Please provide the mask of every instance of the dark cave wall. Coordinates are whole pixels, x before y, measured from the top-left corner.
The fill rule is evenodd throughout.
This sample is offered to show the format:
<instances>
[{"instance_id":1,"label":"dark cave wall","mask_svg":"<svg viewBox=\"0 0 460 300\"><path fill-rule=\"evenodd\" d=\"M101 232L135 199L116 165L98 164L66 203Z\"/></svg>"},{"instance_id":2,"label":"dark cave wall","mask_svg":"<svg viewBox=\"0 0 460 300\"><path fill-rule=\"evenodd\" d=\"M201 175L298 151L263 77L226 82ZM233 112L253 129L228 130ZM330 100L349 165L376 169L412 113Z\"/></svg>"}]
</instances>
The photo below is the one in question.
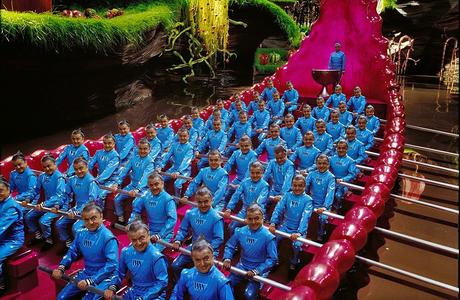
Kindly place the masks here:
<instances>
[{"instance_id":1,"label":"dark cave wall","mask_svg":"<svg viewBox=\"0 0 460 300\"><path fill-rule=\"evenodd\" d=\"M382 14L383 20L383 34L388 37L397 32L401 32L401 35L408 35L415 39L414 47L414 51L411 57L420 60L415 67L414 62L409 62L406 74L413 74L436 75L440 71L443 46L446 39L452 36L458 38L458 0L438 0L434 1L426 0L417 0L420 6L407 6L402 9L408 14L405 17L395 10L387 10ZM414 1L408 0L398 0L398 5L403 5ZM446 55L450 56L450 48Z\"/></svg>"}]
</instances>

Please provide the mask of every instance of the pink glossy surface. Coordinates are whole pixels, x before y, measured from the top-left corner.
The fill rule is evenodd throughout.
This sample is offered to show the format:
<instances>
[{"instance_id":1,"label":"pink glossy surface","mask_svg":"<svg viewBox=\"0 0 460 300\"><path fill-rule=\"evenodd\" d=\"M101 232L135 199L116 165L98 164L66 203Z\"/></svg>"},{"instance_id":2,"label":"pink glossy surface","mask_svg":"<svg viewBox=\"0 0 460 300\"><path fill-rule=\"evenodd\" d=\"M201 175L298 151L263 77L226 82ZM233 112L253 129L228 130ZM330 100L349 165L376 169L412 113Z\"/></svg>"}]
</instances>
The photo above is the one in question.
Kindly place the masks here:
<instances>
[{"instance_id":1,"label":"pink glossy surface","mask_svg":"<svg viewBox=\"0 0 460 300\"><path fill-rule=\"evenodd\" d=\"M345 239L351 242L355 251L358 251L363 248L366 243L367 239L367 231L360 225L353 221L344 222L337 226L333 231L330 237L330 240L334 240Z\"/></svg>"},{"instance_id":2,"label":"pink glossy surface","mask_svg":"<svg viewBox=\"0 0 460 300\"><path fill-rule=\"evenodd\" d=\"M339 0L327 0L321 2L319 19L313 25L310 35L302 41L300 49L292 54L287 64L279 69L274 75L275 85L278 89L278 83L282 88L287 80L291 80L301 96L313 96L317 94L320 87L313 79L311 73L311 69L327 69L329 57L334 50L334 44L339 41L346 56L346 72L342 77L341 84L345 94L351 95L353 87L359 85L362 89L364 95L369 98L385 100L383 96L387 94L387 89L394 76L393 67L386 55L387 41L381 34L382 21L376 10L377 1Z\"/></svg>"},{"instance_id":3,"label":"pink glossy surface","mask_svg":"<svg viewBox=\"0 0 460 300\"><path fill-rule=\"evenodd\" d=\"M282 299L291 300L314 300L318 299L315 292L311 287L304 285L300 286L298 286L294 288L289 292L284 295Z\"/></svg>"},{"instance_id":4,"label":"pink glossy surface","mask_svg":"<svg viewBox=\"0 0 460 300\"><path fill-rule=\"evenodd\" d=\"M385 206L385 200L380 193L372 193L368 194L362 195L358 203L361 205L366 207L370 209L377 216L375 217L380 217L383 213Z\"/></svg>"},{"instance_id":5,"label":"pink glossy surface","mask_svg":"<svg viewBox=\"0 0 460 300\"><path fill-rule=\"evenodd\" d=\"M315 291L318 298L325 299L331 297L337 288L339 284L340 279L340 275L338 271L333 267L327 264L314 262L310 262L307 266L303 267L297 275L295 280L292 286L294 288L300 286L306 285L311 287Z\"/></svg>"},{"instance_id":6,"label":"pink glossy surface","mask_svg":"<svg viewBox=\"0 0 460 300\"><path fill-rule=\"evenodd\" d=\"M324 244L318 251L313 258L312 262L323 263L335 267L341 274L347 271L353 264L355 260L355 251L352 244L349 240L345 239L339 240L331 240Z\"/></svg>"},{"instance_id":7,"label":"pink glossy surface","mask_svg":"<svg viewBox=\"0 0 460 300\"><path fill-rule=\"evenodd\" d=\"M356 206L356 205L346 213L344 221L347 222L354 222L362 226L368 233L374 229L377 219L376 215L374 213L370 208L363 206Z\"/></svg>"}]
</instances>

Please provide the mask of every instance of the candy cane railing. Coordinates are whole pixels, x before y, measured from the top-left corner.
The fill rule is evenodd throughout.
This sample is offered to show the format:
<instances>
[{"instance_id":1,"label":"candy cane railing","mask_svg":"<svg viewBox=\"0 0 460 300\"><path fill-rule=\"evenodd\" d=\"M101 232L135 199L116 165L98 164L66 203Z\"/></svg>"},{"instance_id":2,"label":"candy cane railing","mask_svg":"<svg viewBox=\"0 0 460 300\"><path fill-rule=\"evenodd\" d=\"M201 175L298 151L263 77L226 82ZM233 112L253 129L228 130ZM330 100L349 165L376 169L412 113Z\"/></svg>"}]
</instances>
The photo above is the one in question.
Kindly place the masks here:
<instances>
[{"instance_id":1,"label":"candy cane railing","mask_svg":"<svg viewBox=\"0 0 460 300\"><path fill-rule=\"evenodd\" d=\"M417 145L409 144L405 143L405 146L411 148L416 149L414 150L419 150L432 153L443 155L457 157L458 159L459 155L460 154L451 152L436 149L432 148L424 147ZM384 141L382 140L384 139L380 138L375 137L374 140L380 142Z\"/></svg>"},{"instance_id":2,"label":"candy cane railing","mask_svg":"<svg viewBox=\"0 0 460 300\"><path fill-rule=\"evenodd\" d=\"M454 248L436 243L425 240L404 234L400 233L376 226L374 230L382 233L387 236L395 237L400 239L414 243L432 248L438 250L454 255L458 258L459 254L459 249ZM321 212L315 208L315 212L319 214L323 214L329 217L342 220L346 218L345 217L336 213L331 212L326 210Z\"/></svg>"},{"instance_id":3,"label":"candy cane railing","mask_svg":"<svg viewBox=\"0 0 460 300\"><path fill-rule=\"evenodd\" d=\"M447 212L459 215L459 211L454 209L449 208L434 204L418 200L391 193L390 192L390 197L395 199L398 200L410 202L435 209L441 210ZM340 184L349 188L353 190L360 190L360 191L364 190L364 187L346 182L341 182L338 184Z\"/></svg>"},{"instance_id":4,"label":"candy cane railing","mask_svg":"<svg viewBox=\"0 0 460 300\"><path fill-rule=\"evenodd\" d=\"M459 186L457 185L450 184L443 182L428 179L424 178L421 178L409 175L402 173L398 173L398 176L402 178L407 178L412 180L417 181L423 182L427 184L444 188L452 190L459 190ZM359 169L367 171L372 171L375 169L372 167L357 164L356 167Z\"/></svg>"},{"instance_id":5,"label":"candy cane railing","mask_svg":"<svg viewBox=\"0 0 460 300\"><path fill-rule=\"evenodd\" d=\"M285 291L290 291L291 287L288 286L267 278L257 275L255 275L252 279L255 281L275 287ZM244 276L246 275L246 271L240 269L233 266L232 265L229 271L238 275ZM175 249L173 246L173 244L160 239L154 242L169 248ZM185 255L191 256L191 252L184 248L180 247L177 251ZM126 232L125 226L115 223L114 227L118 229ZM215 260L214 263L219 266L223 268L223 262Z\"/></svg>"},{"instance_id":6,"label":"candy cane railing","mask_svg":"<svg viewBox=\"0 0 460 300\"><path fill-rule=\"evenodd\" d=\"M459 134L451 133L452 132L447 132L430 128L422 127L419 126L406 124L405 127L408 128L417 130L425 132L431 132L429 133L439 134L455 138L459 138ZM382 123L386 123L386 120L382 119L380 119L381 124Z\"/></svg>"},{"instance_id":7,"label":"candy cane railing","mask_svg":"<svg viewBox=\"0 0 460 300\"><path fill-rule=\"evenodd\" d=\"M402 163L413 165L417 165L428 169L440 171L449 173L453 174L457 176L459 175L459 170L440 166L422 162L412 160L404 158L402 158ZM374 152L370 151L366 151L364 152L370 156L377 157L381 156L379 155L381 154Z\"/></svg>"}]
</instances>

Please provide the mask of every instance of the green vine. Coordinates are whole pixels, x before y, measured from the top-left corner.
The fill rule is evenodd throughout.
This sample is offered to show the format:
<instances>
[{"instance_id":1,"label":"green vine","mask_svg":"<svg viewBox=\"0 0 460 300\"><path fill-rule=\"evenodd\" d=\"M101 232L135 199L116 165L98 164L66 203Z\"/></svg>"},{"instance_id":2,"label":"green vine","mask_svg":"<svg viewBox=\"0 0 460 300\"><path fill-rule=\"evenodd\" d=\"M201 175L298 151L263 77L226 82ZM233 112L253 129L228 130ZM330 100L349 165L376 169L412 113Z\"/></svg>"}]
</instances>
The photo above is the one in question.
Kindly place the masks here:
<instances>
[{"instance_id":1,"label":"green vine","mask_svg":"<svg viewBox=\"0 0 460 300\"><path fill-rule=\"evenodd\" d=\"M232 57L236 58L236 54L228 51L228 50L219 48L214 52L207 50L201 41L191 33L193 27L189 26L187 28L183 22L177 22L171 30L168 39L168 46L164 49L163 53L171 52L182 62L166 69L166 71L172 71L182 69L187 69L188 73L181 78L184 83L188 83L187 79L195 75L195 69L196 65L204 64L209 70L211 78L215 78L215 73L216 63L215 58L217 53L221 53L225 62L227 62ZM188 44L187 51L188 49L188 60L182 54L175 50L175 44L181 38L186 40Z\"/></svg>"}]
</instances>

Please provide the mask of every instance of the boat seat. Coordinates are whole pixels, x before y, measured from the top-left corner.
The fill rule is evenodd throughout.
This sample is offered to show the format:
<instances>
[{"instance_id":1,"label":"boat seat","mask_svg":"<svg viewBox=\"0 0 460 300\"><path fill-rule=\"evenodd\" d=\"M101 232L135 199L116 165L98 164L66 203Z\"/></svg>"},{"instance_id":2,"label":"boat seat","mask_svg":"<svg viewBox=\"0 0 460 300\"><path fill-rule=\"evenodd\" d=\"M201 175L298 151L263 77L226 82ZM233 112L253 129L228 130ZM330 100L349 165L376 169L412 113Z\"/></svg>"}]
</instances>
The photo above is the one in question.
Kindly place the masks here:
<instances>
[{"instance_id":1,"label":"boat seat","mask_svg":"<svg viewBox=\"0 0 460 300\"><path fill-rule=\"evenodd\" d=\"M6 272L8 280L8 286L12 291L23 292L27 291L33 288L38 285L38 276L37 272L38 262L38 254L34 251L23 246L14 254L6 260Z\"/></svg>"}]
</instances>

